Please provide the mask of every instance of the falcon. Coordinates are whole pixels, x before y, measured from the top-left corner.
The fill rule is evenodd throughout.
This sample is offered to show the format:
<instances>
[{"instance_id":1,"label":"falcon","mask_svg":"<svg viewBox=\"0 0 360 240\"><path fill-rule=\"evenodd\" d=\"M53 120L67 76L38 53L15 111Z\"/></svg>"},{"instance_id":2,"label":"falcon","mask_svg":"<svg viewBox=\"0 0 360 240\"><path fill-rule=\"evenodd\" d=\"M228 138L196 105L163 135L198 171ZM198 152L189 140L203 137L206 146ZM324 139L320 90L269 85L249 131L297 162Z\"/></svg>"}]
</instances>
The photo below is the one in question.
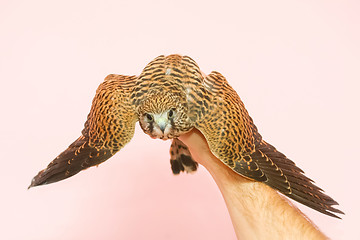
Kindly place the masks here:
<instances>
[{"instance_id":1,"label":"falcon","mask_svg":"<svg viewBox=\"0 0 360 240\"><path fill-rule=\"evenodd\" d=\"M162 55L156 58L147 65L139 76L128 76L112 74L107 76L97 89L91 108L80 137L33 178L30 187L52 183L68 178L89 167L98 165L110 158L130 141L134 134L135 125L138 121L142 130L153 138L159 138L165 140L171 139L170 156L171 169L175 175L181 172L192 172L197 170L198 164L194 161L188 148L178 137L196 128L203 134L212 153L236 173L248 178L262 182L292 199L329 216L341 218L334 213L344 214L332 206L339 204L316 186L312 180L305 176L303 171L292 161L270 144L263 140L244 105L235 91L228 83L224 76L214 71L207 75L202 72L194 60L189 57L175 54L167 56Z\"/></svg>"}]
</instances>

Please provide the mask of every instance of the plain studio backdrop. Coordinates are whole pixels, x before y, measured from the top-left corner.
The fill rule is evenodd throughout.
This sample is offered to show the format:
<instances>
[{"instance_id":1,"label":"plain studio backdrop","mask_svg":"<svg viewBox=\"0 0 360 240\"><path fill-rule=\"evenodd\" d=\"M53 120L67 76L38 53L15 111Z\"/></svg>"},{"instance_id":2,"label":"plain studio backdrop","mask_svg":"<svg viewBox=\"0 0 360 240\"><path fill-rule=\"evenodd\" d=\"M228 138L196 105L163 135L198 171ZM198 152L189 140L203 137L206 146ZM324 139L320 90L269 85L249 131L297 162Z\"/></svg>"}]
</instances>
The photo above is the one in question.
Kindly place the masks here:
<instances>
[{"instance_id":1,"label":"plain studio backdrop","mask_svg":"<svg viewBox=\"0 0 360 240\"><path fill-rule=\"evenodd\" d=\"M1 0L0 5L0 55L1 103L0 134L1 158L0 239L25 239L29 240L68 239L235 239L233 228L221 195L209 173L201 166L195 175L185 174L173 177L169 162L169 141L153 140L137 126L133 140L111 159L62 182L26 190L33 176L43 168L79 136L90 108L95 91L106 75L112 73L134 75L139 74L148 62L159 55L177 53L191 56L205 73L216 70L222 73L239 94L263 137L291 159L328 194L340 203L339 208L346 213L342 220L331 218L301 205L296 204L326 234L334 239L359 239L359 188L358 184L359 158L359 143L360 17L359 1L279 1L73 1L11 1Z\"/></svg>"}]
</instances>

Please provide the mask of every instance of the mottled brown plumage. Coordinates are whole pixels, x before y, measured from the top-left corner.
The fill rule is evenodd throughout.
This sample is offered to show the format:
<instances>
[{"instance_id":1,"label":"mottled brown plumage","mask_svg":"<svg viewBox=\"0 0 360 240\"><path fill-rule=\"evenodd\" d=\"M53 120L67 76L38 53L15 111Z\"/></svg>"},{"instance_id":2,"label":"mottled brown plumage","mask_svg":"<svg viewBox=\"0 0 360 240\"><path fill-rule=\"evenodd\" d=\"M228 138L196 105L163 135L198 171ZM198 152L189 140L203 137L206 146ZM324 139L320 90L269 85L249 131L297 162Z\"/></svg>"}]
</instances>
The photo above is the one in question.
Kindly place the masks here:
<instances>
[{"instance_id":1,"label":"mottled brown plumage","mask_svg":"<svg viewBox=\"0 0 360 240\"><path fill-rule=\"evenodd\" d=\"M133 87L136 82L137 77L131 75L131 77L113 74L106 77L104 81L98 88L87 120L81 136L47 166L47 168L39 172L33 179L29 188L35 186L56 182L72 176L89 167L97 165L105 161L112 156L131 140L133 136L136 123L138 119L135 112L135 108L130 102L129 96Z\"/></svg>"},{"instance_id":2,"label":"mottled brown plumage","mask_svg":"<svg viewBox=\"0 0 360 240\"><path fill-rule=\"evenodd\" d=\"M170 158L171 168L174 174L179 174L180 172L184 172L191 173L196 171L198 166L198 163L193 160L190 152L188 148L183 142L176 138L174 138L171 145L170 150Z\"/></svg>"},{"instance_id":3,"label":"mottled brown plumage","mask_svg":"<svg viewBox=\"0 0 360 240\"><path fill-rule=\"evenodd\" d=\"M194 162L188 149L177 137L196 127L205 137L212 153L237 173L248 178L264 183L293 199L329 216L339 217L333 213L343 213L332 206L338 203L328 196L308 178L304 175L302 170L284 155L278 151L274 147L263 140L252 120L239 97L221 74L217 72L212 72L207 76L201 72L194 60L187 56L171 55L169 56L159 56L147 65L139 77L133 76L109 75L97 90L82 136L71 145L34 178L30 187L55 182L69 177L90 166L97 165L111 157L125 145L133 136L135 124L138 120L143 131L154 138L173 139L170 151L171 157L170 161L173 173L177 174L182 171L190 172L197 170L197 163Z\"/></svg>"}]
</instances>

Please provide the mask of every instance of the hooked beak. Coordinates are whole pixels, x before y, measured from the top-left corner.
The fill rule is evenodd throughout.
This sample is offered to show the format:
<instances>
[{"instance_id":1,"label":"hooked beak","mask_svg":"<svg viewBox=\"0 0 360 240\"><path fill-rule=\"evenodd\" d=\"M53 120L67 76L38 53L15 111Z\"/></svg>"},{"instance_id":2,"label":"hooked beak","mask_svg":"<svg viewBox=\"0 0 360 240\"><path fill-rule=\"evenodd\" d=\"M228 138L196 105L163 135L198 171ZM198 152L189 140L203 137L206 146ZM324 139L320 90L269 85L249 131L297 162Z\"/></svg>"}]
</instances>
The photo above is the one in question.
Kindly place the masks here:
<instances>
[{"instance_id":1,"label":"hooked beak","mask_svg":"<svg viewBox=\"0 0 360 240\"><path fill-rule=\"evenodd\" d=\"M168 119L167 121L167 118L157 118L159 119L155 119L155 121L159 127L162 132L164 133L167 123Z\"/></svg>"}]
</instances>

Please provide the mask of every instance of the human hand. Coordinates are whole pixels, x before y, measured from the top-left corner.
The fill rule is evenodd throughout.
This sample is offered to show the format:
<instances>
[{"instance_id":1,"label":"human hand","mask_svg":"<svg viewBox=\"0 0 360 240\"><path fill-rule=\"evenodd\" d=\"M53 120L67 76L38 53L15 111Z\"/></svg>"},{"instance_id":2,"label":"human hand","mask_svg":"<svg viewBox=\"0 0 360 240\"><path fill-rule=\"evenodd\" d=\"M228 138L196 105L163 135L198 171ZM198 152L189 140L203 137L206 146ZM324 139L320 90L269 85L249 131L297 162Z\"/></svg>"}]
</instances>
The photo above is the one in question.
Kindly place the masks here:
<instances>
[{"instance_id":1,"label":"human hand","mask_svg":"<svg viewBox=\"0 0 360 240\"><path fill-rule=\"evenodd\" d=\"M182 142L188 146L194 160L205 167L211 174L219 188L224 198L226 204L238 239L270 239L284 239L327 239L308 218L307 218L292 204L273 189L262 183L248 179L236 173L223 163L211 153L206 140L202 134L196 129L193 130L179 137Z\"/></svg>"}]
</instances>

